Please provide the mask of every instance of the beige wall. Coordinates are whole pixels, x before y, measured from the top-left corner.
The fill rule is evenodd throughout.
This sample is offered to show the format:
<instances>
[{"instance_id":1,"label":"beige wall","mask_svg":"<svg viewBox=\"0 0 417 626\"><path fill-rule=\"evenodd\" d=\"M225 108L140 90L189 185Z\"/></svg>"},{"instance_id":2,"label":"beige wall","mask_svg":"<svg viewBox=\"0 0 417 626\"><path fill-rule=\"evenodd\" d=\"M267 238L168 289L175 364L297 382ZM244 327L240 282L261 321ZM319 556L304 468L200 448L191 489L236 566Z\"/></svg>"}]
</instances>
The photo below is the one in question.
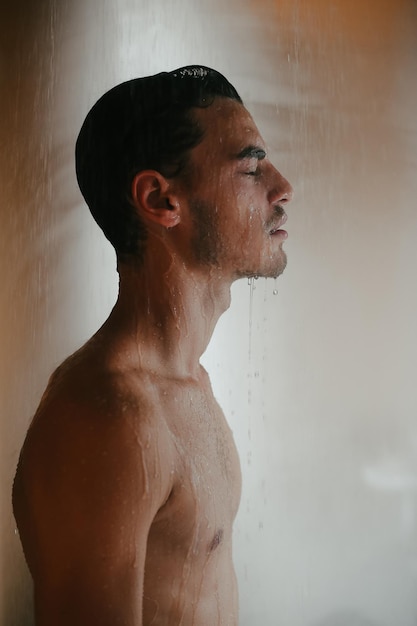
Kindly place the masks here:
<instances>
[{"instance_id":1,"label":"beige wall","mask_svg":"<svg viewBox=\"0 0 417 626\"><path fill-rule=\"evenodd\" d=\"M278 283L258 279L253 290L244 282L234 285L232 307L221 321L205 358L218 397L236 435L244 474L244 494L236 526L235 549L241 596L241 626L413 626L417 620L417 517L416 269L417 53L417 14L413 0L316 0L232 0L226 3L215 0L135 0L42 0L31 3L16 0L8 11L1 9L0 68L1 195L0 228L2 282L0 306L1 583L0 625L30 626L30 586L10 508L11 482L24 434L50 372L63 357L83 342L107 315L116 294L113 253L101 239L77 191L73 166L73 144L85 112L104 90L123 79L195 62L212 65L230 77L255 115L277 165L292 180L296 193L289 220L288 269Z\"/></svg>"}]
</instances>

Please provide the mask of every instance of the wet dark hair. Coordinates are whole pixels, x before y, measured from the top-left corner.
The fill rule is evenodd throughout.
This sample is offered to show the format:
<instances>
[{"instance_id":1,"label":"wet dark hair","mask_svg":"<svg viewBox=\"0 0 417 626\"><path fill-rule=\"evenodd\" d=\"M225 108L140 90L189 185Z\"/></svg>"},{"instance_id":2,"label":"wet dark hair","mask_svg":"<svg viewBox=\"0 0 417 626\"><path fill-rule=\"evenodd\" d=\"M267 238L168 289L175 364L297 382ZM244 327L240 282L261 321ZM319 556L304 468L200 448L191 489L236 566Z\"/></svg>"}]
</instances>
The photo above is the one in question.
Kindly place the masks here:
<instances>
[{"instance_id":1,"label":"wet dark hair","mask_svg":"<svg viewBox=\"0 0 417 626\"><path fill-rule=\"evenodd\" d=\"M127 81L115 87L103 95L89 112L83 124L76 143L76 173L80 189L94 218L115 248L119 259L132 256L141 257L146 239L146 230L130 201L130 185L136 173L146 169L154 169L169 178L179 175L186 165L189 151L202 140L204 132L193 119L191 109L195 107L207 107L218 97L230 98L242 104L240 96L224 76L212 69L202 66L187 66L173 71Z\"/></svg>"}]
</instances>

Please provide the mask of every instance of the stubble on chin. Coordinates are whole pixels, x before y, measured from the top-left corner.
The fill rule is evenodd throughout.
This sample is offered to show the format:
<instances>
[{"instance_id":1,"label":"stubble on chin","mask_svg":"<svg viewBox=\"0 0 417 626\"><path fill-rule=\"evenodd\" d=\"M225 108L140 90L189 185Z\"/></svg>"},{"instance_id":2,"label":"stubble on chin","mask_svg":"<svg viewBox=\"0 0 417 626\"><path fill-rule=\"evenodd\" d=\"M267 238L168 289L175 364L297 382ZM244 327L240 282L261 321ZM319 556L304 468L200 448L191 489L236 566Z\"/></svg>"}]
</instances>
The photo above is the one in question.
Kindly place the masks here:
<instances>
[{"instance_id":1,"label":"stubble on chin","mask_svg":"<svg viewBox=\"0 0 417 626\"><path fill-rule=\"evenodd\" d=\"M271 278L276 279L283 273L287 265L287 255L281 248L279 260L273 263L271 258L269 263L259 265L258 269L250 268L237 271L235 278L236 280L244 278Z\"/></svg>"},{"instance_id":2,"label":"stubble on chin","mask_svg":"<svg viewBox=\"0 0 417 626\"><path fill-rule=\"evenodd\" d=\"M285 271L287 264L287 256L285 252L281 249L281 258L279 267L275 273L274 274L273 278L278 278Z\"/></svg>"}]
</instances>

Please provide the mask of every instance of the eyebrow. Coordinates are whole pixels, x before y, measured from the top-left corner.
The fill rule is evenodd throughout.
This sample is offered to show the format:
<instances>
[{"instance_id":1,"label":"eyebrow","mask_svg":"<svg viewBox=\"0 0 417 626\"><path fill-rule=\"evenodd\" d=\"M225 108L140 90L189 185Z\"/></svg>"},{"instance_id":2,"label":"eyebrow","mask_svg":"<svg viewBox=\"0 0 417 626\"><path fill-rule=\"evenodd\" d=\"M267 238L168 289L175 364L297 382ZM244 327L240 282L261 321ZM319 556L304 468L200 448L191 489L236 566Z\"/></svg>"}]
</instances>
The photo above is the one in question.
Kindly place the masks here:
<instances>
[{"instance_id":1,"label":"eyebrow","mask_svg":"<svg viewBox=\"0 0 417 626\"><path fill-rule=\"evenodd\" d=\"M242 151L237 154L237 160L241 160L249 158L255 158L259 160L262 160L266 158L266 154L265 150L257 146L251 145L245 147Z\"/></svg>"}]
</instances>

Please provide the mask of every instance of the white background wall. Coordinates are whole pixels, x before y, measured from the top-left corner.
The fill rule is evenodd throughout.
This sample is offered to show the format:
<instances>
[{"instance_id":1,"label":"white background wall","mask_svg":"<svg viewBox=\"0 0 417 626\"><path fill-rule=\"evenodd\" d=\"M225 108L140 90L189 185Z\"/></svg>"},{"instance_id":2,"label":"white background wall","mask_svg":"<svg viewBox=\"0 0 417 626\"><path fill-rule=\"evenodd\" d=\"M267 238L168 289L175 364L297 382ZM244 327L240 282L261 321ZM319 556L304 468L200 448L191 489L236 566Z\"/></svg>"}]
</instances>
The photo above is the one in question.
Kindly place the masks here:
<instances>
[{"instance_id":1,"label":"white background wall","mask_svg":"<svg viewBox=\"0 0 417 626\"><path fill-rule=\"evenodd\" d=\"M107 88L128 78L198 62L218 68L235 84L257 121L278 167L292 182L297 194L289 213L288 268L279 282L258 280L252 289L244 282L234 285L232 306L222 319L204 360L212 375L213 386L234 431L243 464L244 492L234 538L241 597L241 626L414 626L417 621L417 395L416 390L417 140L417 14L414 0L230 0L226 3L215 0L42 0L32 3L16 0L9 9L0 8L0 184L0 270L0 388L1 552L0 623L5 626L31 625L30 583L11 513L10 491L20 446L49 374L62 359L88 338L110 311L117 287L113 254L100 235L77 191L73 163L74 140L87 110Z\"/></svg>"}]
</instances>

